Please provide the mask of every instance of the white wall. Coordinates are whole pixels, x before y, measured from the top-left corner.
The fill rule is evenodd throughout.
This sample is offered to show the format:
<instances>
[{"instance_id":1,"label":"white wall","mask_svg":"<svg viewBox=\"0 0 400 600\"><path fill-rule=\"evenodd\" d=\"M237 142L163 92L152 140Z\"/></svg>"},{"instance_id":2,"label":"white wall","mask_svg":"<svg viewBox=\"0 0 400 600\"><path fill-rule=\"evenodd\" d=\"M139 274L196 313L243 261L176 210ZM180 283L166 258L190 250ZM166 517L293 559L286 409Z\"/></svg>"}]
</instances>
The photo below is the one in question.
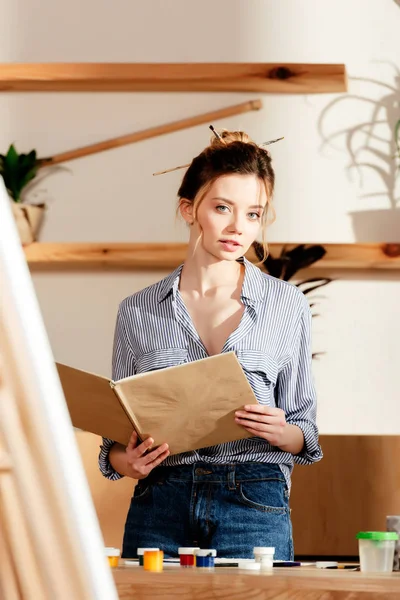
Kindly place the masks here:
<instances>
[{"instance_id":1,"label":"white wall","mask_svg":"<svg viewBox=\"0 0 400 600\"><path fill-rule=\"evenodd\" d=\"M270 241L311 242L400 241L399 210L390 210L390 198L400 194L394 176L392 127L397 118L400 93L396 62L400 54L400 9L393 0L336 0L267 0L137 1L71 0L63 5L46 0L2 2L0 29L0 62L71 62L75 61L136 62L232 61L345 62L350 78L349 95L263 96L264 110L221 121L215 125L245 129L259 142L284 135L286 139L272 148L277 179L275 198L278 218L270 231ZM398 380L400 280L399 273L337 273L335 281L321 291L320 316L314 322L314 348L327 353L314 366L319 398L319 422L321 433L400 433ZM208 128L203 126L71 162L36 184L28 198L48 202L48 214L41 241L184 241L185 229L175 222L175 199L182 171L153 179L152 172L187 162L208 143ZM0 152L13 140L20 151L35 147L41 157L144 128L244 101L260 94L129 94L23 94L0 94ZM109 373L114 320L118 303L123 297L161 278L166 273L59 273L34 273L34 280L56 359L104 374ZM359 168L351 168L352 156ZM335 135L327 144L324 138Z\"/></svg>"}]
</instances>

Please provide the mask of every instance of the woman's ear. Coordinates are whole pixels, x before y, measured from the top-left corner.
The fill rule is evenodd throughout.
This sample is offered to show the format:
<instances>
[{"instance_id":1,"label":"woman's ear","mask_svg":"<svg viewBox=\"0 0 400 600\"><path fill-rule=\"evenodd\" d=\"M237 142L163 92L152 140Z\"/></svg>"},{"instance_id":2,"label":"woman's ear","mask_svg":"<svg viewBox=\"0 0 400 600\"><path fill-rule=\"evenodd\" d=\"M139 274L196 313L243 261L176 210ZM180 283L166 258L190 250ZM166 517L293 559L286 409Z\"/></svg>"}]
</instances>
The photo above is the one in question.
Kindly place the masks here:
<instances>
[{"instance_id":1,"label":"woman's ear","mask_svg":"<svg viewBox=\"0 0 400 600\"><path fill-rule=\"evenodd\" d=\"M194 221L193 214L193 206L192 202L186 199L182 198L180 201L179 206L179 210L182 217L186 222L188 225L192 225Z\"/></svg>"}]
</instances>

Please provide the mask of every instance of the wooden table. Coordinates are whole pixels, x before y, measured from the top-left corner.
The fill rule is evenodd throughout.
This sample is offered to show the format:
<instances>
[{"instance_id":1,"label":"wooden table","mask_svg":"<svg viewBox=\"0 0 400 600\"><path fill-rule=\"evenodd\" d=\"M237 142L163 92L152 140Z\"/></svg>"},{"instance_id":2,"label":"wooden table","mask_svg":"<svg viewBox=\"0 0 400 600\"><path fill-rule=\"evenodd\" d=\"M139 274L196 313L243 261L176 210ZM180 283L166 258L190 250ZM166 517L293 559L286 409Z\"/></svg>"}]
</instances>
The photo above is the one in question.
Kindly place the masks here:
<instances>
[{"instance_id":1,"label":"wooden table","mask_svg":"<svg viewBox=\"0 0 400 600\"><path fill-rule=\"evenodd\" d=\"M275 569L271 574L248 571L231 568L216 568L211 572L198 569L182 569L178 567L166 567L163 573L146 572L142 568L121 566L113 571L120 600L339 600L400 600L400 573L370 574L341 570L326 570L302 567L283 568Z\"/></svg>"}]
</instances>

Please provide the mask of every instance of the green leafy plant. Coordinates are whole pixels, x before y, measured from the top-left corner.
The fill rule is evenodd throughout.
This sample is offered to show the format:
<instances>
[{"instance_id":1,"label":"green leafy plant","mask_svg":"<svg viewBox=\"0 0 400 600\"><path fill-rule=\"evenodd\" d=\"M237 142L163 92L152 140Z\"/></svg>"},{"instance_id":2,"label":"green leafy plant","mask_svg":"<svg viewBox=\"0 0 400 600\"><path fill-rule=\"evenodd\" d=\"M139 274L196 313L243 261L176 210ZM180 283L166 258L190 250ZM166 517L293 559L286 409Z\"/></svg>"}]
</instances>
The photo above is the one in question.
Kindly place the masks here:
<instances>
[{"instance_id":1,"label":"green leafy plant","mask_svg":"<svg viewBox=\"0 0 400 600\"><path fill-rule=\"evenodd\" d=\"M284 246L279 257L276 258L269 254L265 260L263 260L264 253L262 245L255 241L253 245L257 258L262 262L265 269L269 274L279 279L288 281L300 270L308 267L322 258L326 253L325 248L321 245L310 245L300 244L289 250ZM295 284L306 296L331 282L332 278L308 278ZM309 304L311 309L316 306L311 297ZM321 353L314 353L313 358L318 357ZM313 318L320 315L316 313L312 313Z\"/></svg>"},{"instance_id":2,"label":"green leafy plant","mask_svg":"<svg viewBox=\"0 0 400 600\"><path fill-rule=\"evenodd\" d=\"M18 154L13 144L11 144L6 155L0 154L0 175L3 177L5 185L11 198L17 203L22 203L21 195L22 191L27 185L31 181L35 178L41 162L37 160L36 151L34 150L27 154Z\"/></svg>"}]
</instances>

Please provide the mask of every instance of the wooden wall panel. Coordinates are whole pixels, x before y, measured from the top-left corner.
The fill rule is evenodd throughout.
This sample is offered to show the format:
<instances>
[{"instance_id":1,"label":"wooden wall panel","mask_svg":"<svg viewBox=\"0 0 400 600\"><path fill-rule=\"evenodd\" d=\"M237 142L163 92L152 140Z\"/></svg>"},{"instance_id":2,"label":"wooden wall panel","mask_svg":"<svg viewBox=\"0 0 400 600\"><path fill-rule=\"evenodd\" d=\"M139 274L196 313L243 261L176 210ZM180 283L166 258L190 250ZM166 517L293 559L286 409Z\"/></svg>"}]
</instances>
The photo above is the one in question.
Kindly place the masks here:
<instances>
[{"instance_id":1,"label":"wooden wall panel","mask_svg":"<svg viewBox=\"0 0 400 600\"><path fill-rule=\"evenodd\" d=\"M79 431L76 431L76 437L86 473L93 500L106 546L110 546L122 548L122 540L125 521L134 487L135 481L131 479L126 478L116 481L110 481L103 477L98 468L97 460L101 438L95 435Z\"/></svg>"},{"instance_id":2,"label":"wooden wall panel","mask_svg":"<svg viewBox=\"0 0 400 600\"><path fill-rule=\"evenodd\" d=\"M342 436L321 436L321 443L325 458L319 463L306 467L296 466L293 475L293 484L291 500L295 547L296 554L305 555L358 555L358 546L354 535L361 530L384 530L386 515L393 514L400 514L400 436Z\"/></svg>"}]
</instances>

